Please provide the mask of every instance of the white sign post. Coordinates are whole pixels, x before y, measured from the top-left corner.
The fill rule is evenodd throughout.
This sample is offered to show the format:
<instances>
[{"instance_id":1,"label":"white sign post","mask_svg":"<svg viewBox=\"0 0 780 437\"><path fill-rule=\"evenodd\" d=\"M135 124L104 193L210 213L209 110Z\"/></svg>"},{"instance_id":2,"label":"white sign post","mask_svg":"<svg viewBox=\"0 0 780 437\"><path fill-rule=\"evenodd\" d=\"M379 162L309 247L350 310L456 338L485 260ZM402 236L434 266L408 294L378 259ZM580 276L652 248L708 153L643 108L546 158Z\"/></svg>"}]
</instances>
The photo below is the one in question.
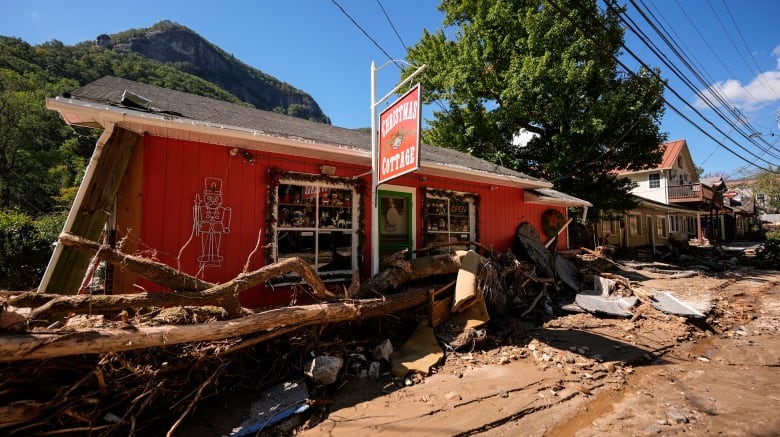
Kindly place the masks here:
<instances>
[{"instance_id":1,"label":"white sign post","mask_svg":"<svg viewBox=\"0 0 780 437\"><path fill-rule=\"evenodd\" d=\"M378 207L377 193L379 182L379 141L377 127L377 108L378 106L425 69L425 65L421 66L384 96L377 101L376 82L376 73L390 63L395 61L389 61L377 68L372 60L371 67L371 132L372 168L371 209L371 274L374 275L378 273L379 267L379 250ZM420 117L420 107L418 107L417 116ZM415 89L419 92L419 84ZM419 144L416 149L419 151ZM381 182L386 182L386 178Z\"/></svg>"}]
</instances>

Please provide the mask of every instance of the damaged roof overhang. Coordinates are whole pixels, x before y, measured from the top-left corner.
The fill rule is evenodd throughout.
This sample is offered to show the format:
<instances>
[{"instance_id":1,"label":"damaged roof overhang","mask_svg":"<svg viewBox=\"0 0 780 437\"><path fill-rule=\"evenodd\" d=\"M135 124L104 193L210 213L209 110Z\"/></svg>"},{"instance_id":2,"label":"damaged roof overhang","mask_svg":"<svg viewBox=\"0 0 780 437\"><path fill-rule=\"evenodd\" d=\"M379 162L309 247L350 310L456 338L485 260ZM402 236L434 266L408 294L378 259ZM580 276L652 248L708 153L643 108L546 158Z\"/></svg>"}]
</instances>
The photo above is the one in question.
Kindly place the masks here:
<instances>
[{"instance_id":1,"label":"damaged roof overhang","mask_svg":"<svg viewBox=\"0 0 780 437\"><path fill-rule=\"evenodd\" d=\"M45 100L47 108L59 112L64 121L69 124L93 128L103 128L110 124L115 124L140 134L221 145L227 147L233 147L362 165L371 166L371 151L338 144L319 142L305 138L297 138L275 135L267 132L191 119L160 113L151 113L130 108L83 101L71 98L57 97ZM471 181L522 188L551 188L551 183L543 180L527 179L511 175L495 173L454 165L421 160L420 169L423 174L454 178L458 177Z\"/></svg>"},{"instance_id":2,"label":"damaged roof overhang","mask_svg":"<svg viewBox=\"0 0 780 437\"><path fill-rule=\"evenodd\" d=\"M531 190L526 190L523 194L525 203L555 206L572 207L592 207L591 203L587 201L575 198L573 196L559 197L548 195Z\"/></svg>"}]
</instances>

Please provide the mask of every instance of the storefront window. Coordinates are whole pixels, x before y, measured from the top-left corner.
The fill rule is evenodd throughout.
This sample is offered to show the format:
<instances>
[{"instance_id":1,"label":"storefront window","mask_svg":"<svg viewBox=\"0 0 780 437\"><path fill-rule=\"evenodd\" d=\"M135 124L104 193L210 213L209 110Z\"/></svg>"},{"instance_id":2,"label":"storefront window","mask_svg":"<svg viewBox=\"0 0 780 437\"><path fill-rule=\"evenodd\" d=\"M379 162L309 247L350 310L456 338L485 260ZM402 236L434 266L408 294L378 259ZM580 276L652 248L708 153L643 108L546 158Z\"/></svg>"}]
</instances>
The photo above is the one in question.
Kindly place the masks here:
<instances>
[{"instance_id":1,"label":"storefront window","mask_svg":"<svg viewBox=\"0 0 780 437\"><path fill-rule=\"evenodd\" d=\"M426 193L423 214L423 231L425 238L425 245L437 247L432 253L442 253L471 248L465 243L469 241L476 241L476 225L477 209L474 195L464 195L452 192L438 191Z\"/></svg>"},{"instance_id":2,"label":"storefront window","mask_svg":"<svg viewBox=\"0 0 780 437\"><path fill-rule=\"evenodd\" d=\"M270 173L268 220L269 224L267 262L277 262L292 258L300 258L310 265L324 281L349 279L358 267L361 242L360 197L362 185L349 179L319 175L289 173L273 168ZM277 284L298 282L298 275L290 274L271 282Z\"/></svg>"}]
</instances>

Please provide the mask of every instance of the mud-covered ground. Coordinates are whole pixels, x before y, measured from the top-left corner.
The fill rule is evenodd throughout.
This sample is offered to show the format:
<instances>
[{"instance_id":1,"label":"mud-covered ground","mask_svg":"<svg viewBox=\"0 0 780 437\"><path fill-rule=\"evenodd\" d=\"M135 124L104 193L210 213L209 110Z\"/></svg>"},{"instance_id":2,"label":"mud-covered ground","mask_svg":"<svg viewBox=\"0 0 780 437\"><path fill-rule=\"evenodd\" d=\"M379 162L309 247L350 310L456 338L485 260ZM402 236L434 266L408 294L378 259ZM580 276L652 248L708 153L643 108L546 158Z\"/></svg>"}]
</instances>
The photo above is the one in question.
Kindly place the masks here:
<instances>
[{"instance_id":1,"label":"mud-covered ground","mask_svg":"<svg viewBox=\"0 0 780 437\"><path fill-rule=\"evenodd\" d=\"M633 288L640 294L667 290L696 307L707 311L707 319L690 320L665 314L645 305L641 315L633 319L595 316L587 313L571 313L552 318L541 326L511 318L491 320L487 330L489 341L470 350L447 351L445 361L428 376L411 379L412 385L402 384L387 373L378 379L348 379L337 388L314 397L312 409L266 432L262 435L343 436L375 434L429 436L642 436L646 435L735 436L780 436L780 272L734 267L720 273L700 273L683 279L626 266L622 273L631 279ZM225 411L210 409L208 416L229 416L228 405Z\"/></svg>"},{"instance_id":2,"label":"mud-covered ground","mask_svg":"<svg viewBox=\"0 0 780 437\"><path fill-rule=\"evenodd\" d=\"M641 281L639 287L647 291L670 290L683 299L711 307L708 319L691 322L650 309L633 322L627 319L598 317L588 314L574 314L556 318L535 329L518 323L516 341L490 350L448 354L445 364L415 385L396 389L389 380L351 380L335 394L321 423L299 434L307 436L339 436L375 434L522 436L629 436L633 435L754 436L780 436L780 272L772 271L737 270L715 276L670 279L661 275Z\"/></svg>"}]
</instances>

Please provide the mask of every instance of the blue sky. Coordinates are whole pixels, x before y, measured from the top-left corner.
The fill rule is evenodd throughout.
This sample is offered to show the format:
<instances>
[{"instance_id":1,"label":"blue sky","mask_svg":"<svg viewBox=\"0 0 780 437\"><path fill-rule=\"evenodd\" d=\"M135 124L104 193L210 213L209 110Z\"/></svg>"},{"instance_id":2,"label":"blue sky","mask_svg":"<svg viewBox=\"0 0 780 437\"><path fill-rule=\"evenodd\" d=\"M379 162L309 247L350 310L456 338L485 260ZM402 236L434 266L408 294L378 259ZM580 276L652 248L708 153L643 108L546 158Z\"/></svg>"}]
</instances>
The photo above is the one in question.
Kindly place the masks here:
<instances>
[{"instance_id":1,"label":"blue sky","mask_svg":"<svg viewBox=\"0 0 780 437\"><path fill-rule=\"evenodd\" d=\"M424 28L432 31L442 26L438 0L242 0L219 2L195 0L148 1L138 0L120 5L112 2L85 0L66 2L51 0L0 0L3 12L0 35L18 37L33 45L56 39L68 45L93 39L99 34L148 27L165 18L188 27L243 62L311 94L335 125L351 128L370 126L371 61L381 67L389 58L404 59L407 47L418 41ZM747 172L780 165L780 134L776 113L780 107L780 37L777 21L780 16L780 2L773 0L637 0L628 6L628 16L644 33L643 39L654 44L652 49L631 31L626 31L626 50L621 59L633 69L639 63L629 51L647 65L660 68L670 87L665 95L668 105L662 125L670 140L687 139L695 163L709 173L721 173L736 180ZM392 63L377 72L377 94L381 98L395 86L400 73ZM656 21L682 56L682 60L641 15L639 10Z\"/></svg>"}]
</instances>

